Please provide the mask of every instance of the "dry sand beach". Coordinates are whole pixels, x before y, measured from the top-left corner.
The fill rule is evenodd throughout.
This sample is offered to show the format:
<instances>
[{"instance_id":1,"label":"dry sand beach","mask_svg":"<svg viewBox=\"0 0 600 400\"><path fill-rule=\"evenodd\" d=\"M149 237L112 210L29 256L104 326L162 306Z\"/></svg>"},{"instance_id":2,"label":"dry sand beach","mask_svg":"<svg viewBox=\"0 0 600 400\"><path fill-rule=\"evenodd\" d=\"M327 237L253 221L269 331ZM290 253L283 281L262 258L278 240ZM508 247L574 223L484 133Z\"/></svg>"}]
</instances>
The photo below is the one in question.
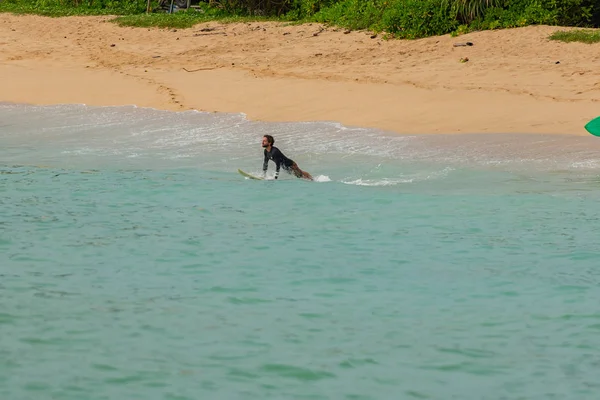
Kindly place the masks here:
<instances>
[{"instance_id":1,"label":"dry sand beach","mask_svg":"<svg viewBox=\"0 0 600 400\"><path fill-rule=\"evenodd\" d=\"M372 127L402 133L556 133L586 135L583 124L600 114L600 44L562 43L548 40L549 34L562 28L543 26L473 33L456 37L444 36L412 41L389 40L363 32L349 32L316 24L288 25L281 23L199 24L192 28L175 30L120 27L110 21L111 17L76 17L54 18L0 14L0 73L3 78L0 101L37 104L80 103L91 105L134 105L162 109L246 113L249 119L267 121L337 121L350 126ZM453 46L468 41L474 46Z\"/></svg>"}]
</instances>

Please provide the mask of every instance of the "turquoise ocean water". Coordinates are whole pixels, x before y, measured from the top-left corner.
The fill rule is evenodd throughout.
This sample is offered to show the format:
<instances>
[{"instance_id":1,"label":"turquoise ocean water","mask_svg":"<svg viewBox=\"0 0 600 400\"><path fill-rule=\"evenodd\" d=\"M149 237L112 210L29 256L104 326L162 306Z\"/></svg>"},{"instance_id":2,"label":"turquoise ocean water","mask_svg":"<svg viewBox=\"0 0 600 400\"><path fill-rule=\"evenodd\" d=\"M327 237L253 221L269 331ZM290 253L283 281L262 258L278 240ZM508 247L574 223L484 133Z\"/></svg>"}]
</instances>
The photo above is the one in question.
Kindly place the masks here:
<instances>
[{"instance_id":1,"label":"turquoise ocean water","mask_svg":"<svg viewBox=\"0 0 600 400\"><path fill-rule=\"evenodd\" d=\"M341 126L334 123L263 123L247 121L242 115L167 112L130 107L34 106L0 104L0 399L74 399L600 399L600 139L592 137L528 135L460 135L410 136ZM272 133L280 149L318 179L308 183L283 174L279 181L251 181L237 174L237 167L258 174L262 163L261 136Z\"/></svg>"}]
</instances>

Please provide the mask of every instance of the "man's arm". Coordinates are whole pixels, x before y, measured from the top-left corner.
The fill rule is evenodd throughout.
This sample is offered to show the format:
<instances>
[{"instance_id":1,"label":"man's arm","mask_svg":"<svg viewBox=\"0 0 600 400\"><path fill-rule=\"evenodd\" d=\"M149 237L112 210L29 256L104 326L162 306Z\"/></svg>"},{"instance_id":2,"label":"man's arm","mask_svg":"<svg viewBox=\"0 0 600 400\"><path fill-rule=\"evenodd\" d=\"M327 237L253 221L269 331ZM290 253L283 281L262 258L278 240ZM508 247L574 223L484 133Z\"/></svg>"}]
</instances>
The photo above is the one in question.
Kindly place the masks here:
<instances>
[{"instance_id":1,"label":"man's arm","mask_svg":"<svg viewBox=\"0 0 600 400\"><path fill-rule=\"evenodd\" d=\"M282 153L277 149L275 149L273 153L273 159L276 164L275 179L278 179L279 174L282 160Z\"/></svg>"},{"instance_id":2,"label":"man's arm","mask_svg":"<svg viewBox=\"0 0 600 400\"><path fill-rule=\"evenodd\" d=\"M269 160L267 155L267 151L265 149L264 153L263 170L263 176L266 175L266 174L268 167L268 162Z\"/></svg>"},{"instance_id":3,"label":"man's arm","mask_svg":"<svg viewBox=\"0 0 600 400\"><path fill-rule=\"evenodd\" d=\"M275 179L278 179L279 173L280 172L281 160L277 159L276 164L276 166Z\"/></svg>"}]
</instances>

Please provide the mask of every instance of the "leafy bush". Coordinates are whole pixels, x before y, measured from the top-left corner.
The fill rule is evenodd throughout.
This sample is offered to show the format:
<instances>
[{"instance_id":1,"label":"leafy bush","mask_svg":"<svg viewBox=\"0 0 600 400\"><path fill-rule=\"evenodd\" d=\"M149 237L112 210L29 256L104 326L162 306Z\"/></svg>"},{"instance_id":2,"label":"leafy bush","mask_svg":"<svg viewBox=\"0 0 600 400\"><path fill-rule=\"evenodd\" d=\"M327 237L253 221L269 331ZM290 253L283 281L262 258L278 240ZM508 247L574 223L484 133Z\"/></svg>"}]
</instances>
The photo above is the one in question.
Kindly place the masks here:
<instances>
[{"instance_id":1,"label":"leafy bush","mask_svg":"<svg viewBox=\"0 0 600 400\"><path fill-rule=\"evenodd\" d=\"M146 11L147 4L147 0L32 0L2 0L0 3L0 12L5 11L19 13L38 14L52 16L84 15L103 14L118 14L118 15L142 13ZM158 0L153 0L151 4L156 4Z\"/></svg>"},{"instance_id":2,"label":"leafy bush","mask_svg":"<svg viewBox=\"0 0 600 400\"><path fill-rule=\"evenodd\" d=\"M381 20L382 15L389 6L389 1L379 0L342 0L334 3L329 7L323 9L312 18L317 22L334 24L340 26L352 29L374 29Z\"/></svg>"},{"instance_id":3,"label":"leafy bush","mask_svg":"<svg viewBox=\"0 0 600 400\"><path fill-rule=\"evenodd\" d=\"M146 10L146 0L0 0L0 11L41 14L54 16L82 14L101 14L138 15L137 19L120 22L153 26L169 26L172 18L174 26L187 26L194 23L194 19L252 18L277 17L283 20L320 22L355 29L366 29L386 32L401 38L418 38L449 33L461 33L476 30L517 27L536 24L561 25L583 27L598 27L600 23L600 0L217 0L210 6L202 0L203 15L189 16L174 15L160 16L142 16ZM152 7L156 8L159 0L152 0Z\"/></svg>"},{"instance_id":4,"label":"leafy bush","mask_svg":"<svg viewBox=\"0 0 600 400\"><path fill-rule=\"evenodd\" d=\"M458 27L458 22L456 17L456 13L448 3L442 0L396 0L390 7L386 9L382 17L380 26L383 30L401 38L415 39L429 36L446 34L452 31Z\"/></svg>"}]
</instances>

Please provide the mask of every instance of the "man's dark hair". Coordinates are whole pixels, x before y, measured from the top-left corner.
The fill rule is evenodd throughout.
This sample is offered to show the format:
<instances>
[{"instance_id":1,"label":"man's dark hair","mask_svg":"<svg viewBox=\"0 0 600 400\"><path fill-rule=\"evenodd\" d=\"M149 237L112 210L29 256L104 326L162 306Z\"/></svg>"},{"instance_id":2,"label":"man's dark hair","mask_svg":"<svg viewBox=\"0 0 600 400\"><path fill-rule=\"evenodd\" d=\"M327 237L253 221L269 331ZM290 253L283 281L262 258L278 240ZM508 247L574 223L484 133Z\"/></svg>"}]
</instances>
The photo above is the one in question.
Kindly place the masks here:
<instances>
[{"instance_id":1,"label":"man's dark hair","mask_svg":"<svg viewBox=\"0 0 600 400\"><path fill-rule=\"evenodd\" d=\"M271 146L272 145L274 144L274 140L273 136L269 135L264 135L265 139L266 137L268 142Z\"/></svg>"}]
</instances>

